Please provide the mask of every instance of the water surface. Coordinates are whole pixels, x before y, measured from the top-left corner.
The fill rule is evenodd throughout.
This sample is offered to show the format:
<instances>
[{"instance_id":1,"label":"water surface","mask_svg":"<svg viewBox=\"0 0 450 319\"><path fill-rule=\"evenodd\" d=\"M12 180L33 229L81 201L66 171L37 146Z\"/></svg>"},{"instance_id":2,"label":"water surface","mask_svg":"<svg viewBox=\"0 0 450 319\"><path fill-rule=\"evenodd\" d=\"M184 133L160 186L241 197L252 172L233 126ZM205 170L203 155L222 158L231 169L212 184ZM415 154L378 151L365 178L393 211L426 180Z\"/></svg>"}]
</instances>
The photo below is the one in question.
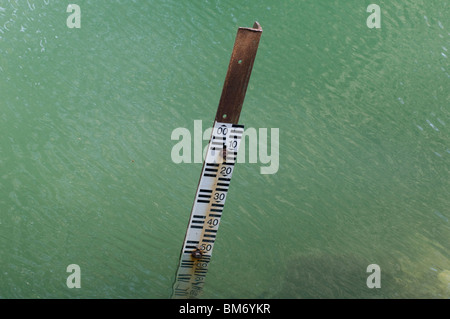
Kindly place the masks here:
<instances>
[{"instance_id":1,"label":"water surface","mask_svg":"<svg viewBox=\"0 0 450 319\"><path fill-rule=\"evenodd\" d=\"M260 163L238 163L234 176L203 294L204 298L449 298L450 242L450 134L450 64L450 3L446 1L377 1L381 8L381 29L369 29L366 24L368 1L254 1L250 2L214 0L176 1L75 1L81 8L81 29L68 29L66 3L52 0L0 0L0 298L169 298L202 164L176 164L171 161L172 131L180 126L193 130L194 120L203 120L204 127L212 125L237 28L259 21L264 30L240 120L247 128L279 128L279 171L273 175L260 175ZM381 267L381 289L368 289L366 266L376 263ZM68 289L66 266L75 263L81 267L81 289Z\"/></svg>"}]
</instances>

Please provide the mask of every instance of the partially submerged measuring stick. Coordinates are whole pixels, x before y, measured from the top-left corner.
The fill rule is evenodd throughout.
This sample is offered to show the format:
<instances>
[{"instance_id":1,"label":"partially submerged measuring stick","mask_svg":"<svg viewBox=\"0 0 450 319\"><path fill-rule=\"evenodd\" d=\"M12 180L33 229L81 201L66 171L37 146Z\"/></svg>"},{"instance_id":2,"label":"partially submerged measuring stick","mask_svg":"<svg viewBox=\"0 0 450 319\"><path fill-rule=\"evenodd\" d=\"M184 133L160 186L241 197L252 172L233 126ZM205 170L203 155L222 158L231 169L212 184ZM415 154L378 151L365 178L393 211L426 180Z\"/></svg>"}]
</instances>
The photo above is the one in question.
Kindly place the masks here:
<instances>
[{"instance_id":1,"label":"partially submerged measuring stick","mask_svg":"<svg viewBox=\"0 0 450 319\"><path fill-rule=\"evenodd\" d=\"M252 28L239 27L236 37L219 104L214 122L213 128L195 197L187 230L180 256L179 264L173 288L172 298L197 298L202 292L222 214L236 160L241 138L245 127L237 123L239 119L260 39L263 30L257 21Z\"/></svg>"}]
</instances>

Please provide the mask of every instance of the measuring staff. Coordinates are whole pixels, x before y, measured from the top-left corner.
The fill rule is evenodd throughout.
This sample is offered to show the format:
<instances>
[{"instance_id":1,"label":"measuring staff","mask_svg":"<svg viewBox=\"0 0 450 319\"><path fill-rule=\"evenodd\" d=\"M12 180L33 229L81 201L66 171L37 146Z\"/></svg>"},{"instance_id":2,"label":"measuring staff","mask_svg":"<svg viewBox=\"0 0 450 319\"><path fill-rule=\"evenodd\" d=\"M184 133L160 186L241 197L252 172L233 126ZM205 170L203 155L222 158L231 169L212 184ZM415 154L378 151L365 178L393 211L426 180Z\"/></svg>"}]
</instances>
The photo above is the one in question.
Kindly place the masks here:
<instances>
[{"instance_id":1,"label":"measuring staff","mask_svg":"<svg viewBox=\"0 0 450 319\"><path fill-rule=\"evenodd\" d=\"M179 265L173 287L172 298L197 298L202 292L212 253L236 161L237 154L244 129L244 125L238 125L239 118L263 28L256 21L252 28L239 28L237 34L214 123L213 128L195 197L187 230L180 256Z\"/></svg>"}]
</instances>

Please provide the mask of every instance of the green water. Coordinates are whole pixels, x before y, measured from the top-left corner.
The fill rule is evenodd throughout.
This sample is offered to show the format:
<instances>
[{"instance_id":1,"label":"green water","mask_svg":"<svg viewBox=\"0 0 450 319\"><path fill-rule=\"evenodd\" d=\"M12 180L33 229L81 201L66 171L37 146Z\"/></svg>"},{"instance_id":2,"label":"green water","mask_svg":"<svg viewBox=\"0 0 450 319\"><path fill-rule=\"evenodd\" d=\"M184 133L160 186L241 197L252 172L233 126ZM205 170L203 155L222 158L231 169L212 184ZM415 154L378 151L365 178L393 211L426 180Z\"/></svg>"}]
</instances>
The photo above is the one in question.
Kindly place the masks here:
<instances>
[{"instance_id":1,"label":"green water","mask_svg":"<svg viewBox=\"0 0 450 319\"><path fill-rule=\"evenodd\" d=\"M264 30L239 123L255 128L279 128L279 169L276 174L260 175L261 163L239 163L236 167L202 298L450 298L450 171L450 2L446 0L346 1L248 1L198 0L189 1L73 0L81 9L81 28L67 28L67 2L50 0L0 0L0 298L169 298L202 164L173 163L171 132L180 126L193 130L194 120L203 120L204 130L214 119L237 28L252 26L257 19ZM381 29L368 29L366 7L373 2L381 6ZM369 289L366 284L368 264L381 266L381 288ZM81 269L81 288L68 289L66 267L77 263Z\"/></svg>"}]
</instances>

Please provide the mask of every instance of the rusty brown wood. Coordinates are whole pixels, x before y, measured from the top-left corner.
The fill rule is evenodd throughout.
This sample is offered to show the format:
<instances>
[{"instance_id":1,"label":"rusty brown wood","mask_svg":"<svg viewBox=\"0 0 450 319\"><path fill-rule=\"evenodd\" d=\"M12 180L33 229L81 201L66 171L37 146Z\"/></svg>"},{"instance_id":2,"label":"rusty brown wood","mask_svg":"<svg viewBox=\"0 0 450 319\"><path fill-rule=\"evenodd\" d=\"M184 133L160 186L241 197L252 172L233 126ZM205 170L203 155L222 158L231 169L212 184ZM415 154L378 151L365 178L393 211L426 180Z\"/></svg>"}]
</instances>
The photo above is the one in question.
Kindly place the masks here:
<instances>
[{"instance_id":1,"label":"rusty brown wood","mask_svg":"<svg viewBox=\"0 0 450 319\"><path fill-rule=\"evenodd\" d=\"M223 88L215 120L219 122L238 124L240 114L244 100L257 51L261 35L263 30L258 22L254 22L253 28L246 28L240 27L238 30Z\"/></svg>"}]
</instances>

